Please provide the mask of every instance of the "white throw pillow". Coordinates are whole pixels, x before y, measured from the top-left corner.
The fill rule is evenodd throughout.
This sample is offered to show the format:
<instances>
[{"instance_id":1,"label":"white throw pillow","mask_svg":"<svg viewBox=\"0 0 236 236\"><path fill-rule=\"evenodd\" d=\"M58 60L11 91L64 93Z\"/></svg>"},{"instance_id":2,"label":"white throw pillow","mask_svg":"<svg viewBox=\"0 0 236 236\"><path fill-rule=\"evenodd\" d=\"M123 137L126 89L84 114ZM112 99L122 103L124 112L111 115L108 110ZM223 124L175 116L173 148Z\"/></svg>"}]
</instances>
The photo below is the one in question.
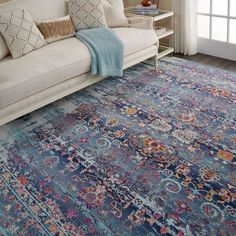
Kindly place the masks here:
<instances>
[{"instance_id":1,"label":"white throw pillow","mask_svg":"<svg viewBox=\"0 0 236 236\"><path fill-rule=\"evenodd\" d=\"M5 41L2 36L0 32L0 60L1 60L10 54L10 52L7 46Z\"/></svg>"},{"instance_id":2,"label":"white throw pillow","mask_svg":"<svg viewBox=\"0 0 236 236\"><path fill-rule=\"evenodd\" d=\"M113 27L127 27L129 24L127 19L124 13L124 7L123 0L103 0L104 10L105 15L108 26L112 28Z\"/></svg>"},{"instance_id":3,"label":"white throw pillow","mask_svg":"<svg viewBox=\"0 0 236 236\"><path fill-rule=\"evenodd\" d=\"M107 26L106 20L103 7L103 3L102 0L69 0L69 12L75 27L76 31L83 29L96 28Z\"/></svg>"},{"instance_id":4,"label":"white throw pillow","mask_svg":"<svg viewBox=\"0 0 236 236\"><path fill-rule=\"evenodd\" d=\"M36 26L33 20L29 14L24 10L16 10L9 13L4 13L0 15L0 31L4 38L13 58L18 58L34 50L41 48L47 44L42 35Z\"/></svg>"}]
</instances>

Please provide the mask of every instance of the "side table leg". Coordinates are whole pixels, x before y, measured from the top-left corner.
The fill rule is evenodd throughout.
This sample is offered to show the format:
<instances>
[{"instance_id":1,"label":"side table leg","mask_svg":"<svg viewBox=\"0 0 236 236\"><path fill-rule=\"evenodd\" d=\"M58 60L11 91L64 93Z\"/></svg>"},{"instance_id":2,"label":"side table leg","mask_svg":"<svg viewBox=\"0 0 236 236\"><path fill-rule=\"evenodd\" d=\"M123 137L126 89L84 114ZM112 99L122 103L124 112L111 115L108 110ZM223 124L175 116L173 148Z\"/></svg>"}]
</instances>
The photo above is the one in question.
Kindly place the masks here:
<instances>
[{"instance_id":1,"label":"side table leg","mask_svg":"<svg viewBox=\"0 0 236 236\"><path fill-rule=\"evenodd\" d=\"M156 71L158 71L159 64L158 63L158 56L157 54L154 58L154 66Z\"/></svg>"}]
</instances>

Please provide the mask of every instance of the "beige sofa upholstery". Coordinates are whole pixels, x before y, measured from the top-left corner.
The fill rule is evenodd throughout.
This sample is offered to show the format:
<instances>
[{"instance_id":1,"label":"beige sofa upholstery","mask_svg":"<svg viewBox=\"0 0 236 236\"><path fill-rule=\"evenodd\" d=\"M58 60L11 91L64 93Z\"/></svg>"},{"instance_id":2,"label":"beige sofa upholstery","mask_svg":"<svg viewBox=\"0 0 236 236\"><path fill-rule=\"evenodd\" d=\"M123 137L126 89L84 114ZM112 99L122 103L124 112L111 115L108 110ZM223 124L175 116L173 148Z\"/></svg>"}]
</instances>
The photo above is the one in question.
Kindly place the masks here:
<instances>
[{"instance_id":1,"label":"beige sofa upholstery","mask_svg":"<svg viewBox=\"0 0 236 236\"><path fill-rule=\"evenodd\" d=\"M50 44L38 50L32 52L18 59L13 59L9 56L0 61L0 125L10 121L18 117L43 106L60 98L98 81L102 79L100 76L91 76L89 72L90 70L91 58L87 47L76 38L71 38ZM126 68L151 57L157 55L157 38L154 30L141 29L129 27L125 28L115 28L113 29L121 40L124 42L125 68ZM9 11L13 9L25 8L31 14L34 19L47 19L60 16L67 14L67 5L65 0L15 0L0 6L0 13ZM146 25L151 24L151 22L144 21ZM137 23L137 19L135 19L135 24Z\"/></svg>"}]
</instances>

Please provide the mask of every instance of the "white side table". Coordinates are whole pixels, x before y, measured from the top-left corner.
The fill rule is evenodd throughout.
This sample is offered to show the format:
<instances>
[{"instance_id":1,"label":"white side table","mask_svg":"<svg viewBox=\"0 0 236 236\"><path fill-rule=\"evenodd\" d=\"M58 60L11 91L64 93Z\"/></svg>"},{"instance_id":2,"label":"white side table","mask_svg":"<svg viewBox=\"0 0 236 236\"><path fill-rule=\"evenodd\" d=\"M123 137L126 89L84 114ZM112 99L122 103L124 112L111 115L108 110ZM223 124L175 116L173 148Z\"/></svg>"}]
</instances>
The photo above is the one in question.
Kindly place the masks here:
<instances>
[{"instance_id":1,"label":"white side table","mask_svg":"<svg viewBox=\"0 0 236 236\"><path fill-rule=\"evenodd\" d=\"M173 11L159 10L159 12L154 14L145 13L136 13L135 11L135 7L129 7L124 9L127 16L141 16L151 18L153 22L153 27L155 31L156 29L157 35L157 37L159 40L167 37L170 37L170 42L168 45L160 44L158 50L158 54L157 58L159 59L174 52L174 39L173 35L174 35L173 25L174 13ZM167 29L160 33L158 33L157 27L161 25L158 24L158 21L168 18L171 18L171 20L170 29L166 28Z\"/></svg>"}]
</instances>

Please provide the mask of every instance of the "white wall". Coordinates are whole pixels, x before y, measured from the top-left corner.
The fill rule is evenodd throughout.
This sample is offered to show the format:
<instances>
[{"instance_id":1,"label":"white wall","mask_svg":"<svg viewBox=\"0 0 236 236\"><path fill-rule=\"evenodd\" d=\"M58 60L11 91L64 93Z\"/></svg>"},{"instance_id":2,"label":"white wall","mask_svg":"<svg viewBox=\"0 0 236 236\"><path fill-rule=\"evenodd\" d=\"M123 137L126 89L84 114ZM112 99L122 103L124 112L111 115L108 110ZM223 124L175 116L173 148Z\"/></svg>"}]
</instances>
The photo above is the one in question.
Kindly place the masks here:
<instances>
[{"instance_id":1,"label":"white wall","mask_svg":"<svg viewBox=\"0 0 236 236\"><path fill-rule=\"evenodd\" d=\"M171 4L171 0L160 0L160 7L163 9L170 9ZM126 7L127 6L132 6L137 4L141 2L141 0L123 0ZM8 1L9 0L0 0L0 4L1 3Z\"/></svg>"}]
</instances>

